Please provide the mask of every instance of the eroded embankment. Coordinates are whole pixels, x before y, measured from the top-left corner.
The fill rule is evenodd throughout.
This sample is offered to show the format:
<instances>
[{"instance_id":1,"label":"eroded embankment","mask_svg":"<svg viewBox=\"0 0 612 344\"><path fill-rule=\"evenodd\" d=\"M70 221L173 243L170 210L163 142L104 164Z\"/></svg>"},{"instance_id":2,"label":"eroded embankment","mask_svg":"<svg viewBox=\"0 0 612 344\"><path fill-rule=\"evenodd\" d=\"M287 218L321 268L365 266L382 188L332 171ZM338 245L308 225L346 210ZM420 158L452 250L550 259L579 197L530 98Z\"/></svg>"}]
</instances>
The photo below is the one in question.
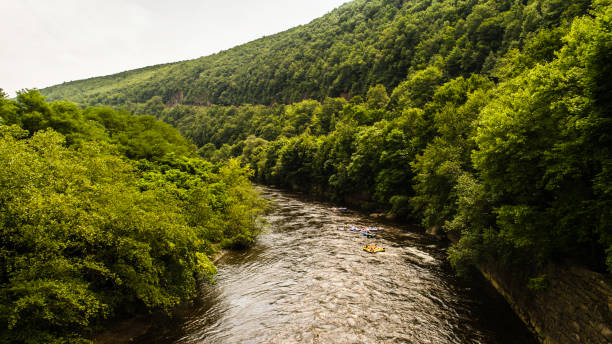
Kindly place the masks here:
<instances>
[{"instance_id":1,"label":"eroded embankment","mask_svg":"<svg viewBox=\"0 0 612 344\"><path fill-rule=\"evenodd\" d=\"M547 344L568 343L612 343L612 283L603 275L576 266L566 267L551 265L544 271L549 281L548 287L542 291L533 291L527 288L525 282L514 279L493 264L480 267L481 272L506 299L519 316L537 335L540 341Z\"/></svg>"}]
</instances>

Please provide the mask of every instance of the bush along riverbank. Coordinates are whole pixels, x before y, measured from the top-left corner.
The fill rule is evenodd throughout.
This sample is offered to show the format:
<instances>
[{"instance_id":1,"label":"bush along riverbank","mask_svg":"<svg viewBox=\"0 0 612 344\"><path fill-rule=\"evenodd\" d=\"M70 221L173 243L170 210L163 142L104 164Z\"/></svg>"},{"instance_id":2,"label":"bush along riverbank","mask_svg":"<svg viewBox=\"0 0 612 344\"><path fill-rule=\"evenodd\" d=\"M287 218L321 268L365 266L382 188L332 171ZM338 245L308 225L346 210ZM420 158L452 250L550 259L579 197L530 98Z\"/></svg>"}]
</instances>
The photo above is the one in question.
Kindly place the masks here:
<instances>
[{"instance_id":1,"label":"bush along riverbank","mask_svg":"<svg viewBox=\"0 0 612 344\"><path fill-rule=\"evenodd\" d=\"M101 324L93 333L92 340L94 344L126 344L131 343L138 338L145 338L155 328L159 326L161 327L182 318L183 314L190 311L197 300L187 300L173 307L169 310L143 313L129 316L128 318L120 319L116 318L107 320ZM225 249L216 249L216 254L210 259L214 264L231 250ZM207 283L210 281L200 279L199 284Z\"/></svg>"},{"instance_id":2,"label":"bush along riverbank","mask_svg":"<svg viewBox=\"0 0 612 344\"><path fill-rule=\"evenodd\" d=\"M0 224L2 231L0 259L0 343L86 343L107 320L151 312L165 312L195 295L197 279L209 279L217 271L211 260L219 247L233 248L249 245L258 233L257 218L265 206L248 181L249 172L236 161L213 164L198 158L194 147L172 127L149 116L136 116L102 107L81 108L70 102L47 102L37 91L20 93L15 101L0 95Z\"/></svg>"}]
</instances>

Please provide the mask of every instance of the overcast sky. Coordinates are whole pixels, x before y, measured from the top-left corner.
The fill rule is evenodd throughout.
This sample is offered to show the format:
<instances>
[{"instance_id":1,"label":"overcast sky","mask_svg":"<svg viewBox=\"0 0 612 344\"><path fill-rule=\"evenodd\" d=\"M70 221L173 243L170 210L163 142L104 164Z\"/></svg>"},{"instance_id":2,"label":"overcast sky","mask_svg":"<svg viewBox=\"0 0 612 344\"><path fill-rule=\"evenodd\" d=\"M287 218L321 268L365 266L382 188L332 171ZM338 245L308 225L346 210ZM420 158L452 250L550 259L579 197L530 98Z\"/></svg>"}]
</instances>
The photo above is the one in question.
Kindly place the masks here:
<instances>
[{"instance_id":1,"label":"overcast sky","mask_svg":"<svg viewBox=\"0 0 612 344\"><path fill-rule=\"evenodd\" d=\"M207 55L306 23L329 12L349 0L97 0L0 0L0 88L13 97L16 91L25 88L41 88L68 81L116 73L126 70L162 63L191 59Z\"/></svg>"}]
</instances>

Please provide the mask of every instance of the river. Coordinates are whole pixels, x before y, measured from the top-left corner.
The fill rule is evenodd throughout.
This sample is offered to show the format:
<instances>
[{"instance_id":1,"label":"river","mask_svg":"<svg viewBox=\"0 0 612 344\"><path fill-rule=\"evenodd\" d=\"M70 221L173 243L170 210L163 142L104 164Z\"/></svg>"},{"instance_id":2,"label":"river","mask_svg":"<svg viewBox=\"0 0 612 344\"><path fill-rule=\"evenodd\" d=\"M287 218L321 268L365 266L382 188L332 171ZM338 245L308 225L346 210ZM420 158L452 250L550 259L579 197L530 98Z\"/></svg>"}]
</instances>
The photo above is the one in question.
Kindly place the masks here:
<instances>
[{"instance_id":1,"label":"river","mask_svg":"<svg viewBox=\"0 0 612 344\"><path fill-rule=\"evenodd\" d=\"M506 343L528 344L537 342L504 301L483 279L467 281L456 278L445 258L445 245L416 230L388 223L383 224L360 213L335 208L331 205L269 188L260 188L262 195L271 201L273 210L267 217L268 225L254 247L246 251L228 253L217 262L219 272L213 285L204 284L195 303L174 319L158 325L134 342L159 344L226 343ZM367 239L359 233L337 229L348 225L384 227L375 239ZM385 252L373 254L361 250L366 243L375 243L386 248Z\"/></svg>"}]
</instances>

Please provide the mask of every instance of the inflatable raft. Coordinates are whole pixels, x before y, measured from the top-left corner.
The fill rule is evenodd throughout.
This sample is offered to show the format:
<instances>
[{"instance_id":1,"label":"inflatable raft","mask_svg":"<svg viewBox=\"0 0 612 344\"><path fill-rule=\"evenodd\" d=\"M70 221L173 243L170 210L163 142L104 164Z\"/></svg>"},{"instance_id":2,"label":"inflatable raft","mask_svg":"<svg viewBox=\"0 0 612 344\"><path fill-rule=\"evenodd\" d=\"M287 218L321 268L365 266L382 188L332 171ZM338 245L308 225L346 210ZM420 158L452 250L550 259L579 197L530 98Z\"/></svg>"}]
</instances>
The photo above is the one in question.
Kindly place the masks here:
<instances>
[{"instance_id":1,"label":"inflatable raft","mask_svg":"<svg viewBox=\"0 0 612 344\"><path fill-rule=\"evenodd\" d=\"M361 233L364 237L365 236L369 238L372 238L376 236L375 234L366 232L367 231L361 231Z\"/></svg>"},{"instance_id":2,"label":"inflatable raft","mask_svg":"<svg viewBox=\"0 0 612 344\"><path fill-rule=\"evenodd\" d=\"M379 247L373 248L366 246L362 248L364 251L372 253L383 252L385 251L385 248Z\"/></svg>"}]
</instances>

